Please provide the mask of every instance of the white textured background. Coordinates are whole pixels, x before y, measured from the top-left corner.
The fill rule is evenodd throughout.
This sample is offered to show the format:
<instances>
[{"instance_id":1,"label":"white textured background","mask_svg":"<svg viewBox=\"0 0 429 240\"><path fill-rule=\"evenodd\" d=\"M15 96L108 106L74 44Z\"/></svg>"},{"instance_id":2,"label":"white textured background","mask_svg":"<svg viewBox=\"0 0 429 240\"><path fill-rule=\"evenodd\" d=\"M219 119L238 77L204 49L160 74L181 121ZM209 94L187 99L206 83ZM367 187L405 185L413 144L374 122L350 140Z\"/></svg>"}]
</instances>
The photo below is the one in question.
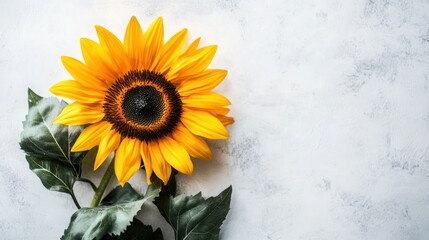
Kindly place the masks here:
<instances>
[{"instance_id":1,"label":"white textured background","mask_svg":"<svg viewBox=\"0 0 429 240\"><path fill-rule=\"evenodd\" d=\"M68 195L45 190L39 180L30 170L18 145L21 123L27 110L27 86L44 96L51 96L47 89L56 82L69 77L59 61L62 54L80 58L79 37L97 38L93 26L99 23L122 37L130 17L134 14L145 28L159 15L164 16L167 37L185 27L189 28L191 38L203 37L202 44L218 44L219 49L212 67L229 69L229 75L218 91L229 97L233 103L231 111L237 122L230 127L232 138L228 141L212 142L216 160L212 162L196 162L194 177L180 177L180 192L191 194L201 191L207 196L215 195L230 184L234 185L232 207L221 233L221 239L324 239L328 240L361 239L429 239L429 2L421 0L346 0L304 1L300 0L268 1L225 0L161 1L119 1L113 0L85 1L22 1L2 0L0 6L0 239L59 239L75 208ZM162 228L167 239L171 239L172 233L153 207L147 205L140 217L146 222ZM93 193L86 185L80 184L75 187L82 205L88 205ZM138 175L131 182L143 191L143 175Z\"/></svg>"}]
</instances>

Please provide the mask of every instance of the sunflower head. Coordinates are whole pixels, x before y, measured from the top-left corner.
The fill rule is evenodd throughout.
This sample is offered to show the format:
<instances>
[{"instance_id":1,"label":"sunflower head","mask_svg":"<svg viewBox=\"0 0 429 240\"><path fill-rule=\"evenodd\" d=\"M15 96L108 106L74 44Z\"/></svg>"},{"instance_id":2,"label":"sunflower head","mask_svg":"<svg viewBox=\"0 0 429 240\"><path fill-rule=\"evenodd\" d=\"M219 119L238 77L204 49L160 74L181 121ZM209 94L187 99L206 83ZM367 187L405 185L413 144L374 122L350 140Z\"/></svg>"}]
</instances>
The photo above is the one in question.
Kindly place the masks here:
<instances>
[{"instance_id":1,"label":"sunflower head","mask_svg":"<svg viewBox=\"0 0 429 240\"><path fill-rule=\"evenodd\" d=\"M231 117L226 116L230 103L228 99L212 91L226 77L227 71L219 69L207 69L215 54L217 46L199 47L200 38L185 48L187 30L183 29L164 43L163 18L156 19L144 33L136 18L132 17L128 25L123 42L108 30L100 26L96 26L99 43L85 38L81 38L83 61L68 57L62 57L62 62L73 79L59 82L49 89L55 94L73 100L53 122L68 125L88 125L80 135L73 146L72 151L86 151L98 145L98 150L94 165L94 171L102 164L111 153L115 151L115 175L122 186L144 165L148 183L153 172L166 184L173 168L189 176L194 171L191 157L206 160L213 158L205 139L227 139L229 135L225 127L234 121Z\"/></svg>"}]
</instances>

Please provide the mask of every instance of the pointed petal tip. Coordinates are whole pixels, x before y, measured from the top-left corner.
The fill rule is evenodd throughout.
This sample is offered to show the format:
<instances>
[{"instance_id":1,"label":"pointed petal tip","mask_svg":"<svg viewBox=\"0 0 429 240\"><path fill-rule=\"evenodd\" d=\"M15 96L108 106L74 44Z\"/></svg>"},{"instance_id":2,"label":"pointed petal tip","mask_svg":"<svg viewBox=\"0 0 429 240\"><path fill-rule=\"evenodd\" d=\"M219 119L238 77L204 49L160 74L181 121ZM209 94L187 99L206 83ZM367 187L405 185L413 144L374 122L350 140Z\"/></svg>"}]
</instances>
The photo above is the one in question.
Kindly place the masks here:
<instances>
[{"instance_id":1,"label":"pointed petal tip","mask_svg":"<svg viewBox=\"0 0 429 240\"><path fill-rule=\"evenodd\" d=\"M56 95L55 92L55 85L57 84L55 84L49 88L49 91L55 95Z\"/></svg>"},{"instance_id":2,"label":"pointed petal tip","mask_svg":"<svg viewBox=\"0 0 429 240\"><path fill-rule=\"evenodd\" d=\"M199 37L197 38L193 41L196 45L200 45L199 44L201 40L201 37Z\"/></svg>"},{"instance_id":3,"label":"pointed petal tip","mask_svg":"<svg viewBox=\"0 0 429 240\"><path fill-rule=\"evenodd\" d=\"M82 38L84 37L80 38L80 44L82 44L90 39L87 38Z\"/></svg>"},{"instance_id":4,"label":"pointed petal tip","mask_svg":"<svg viewBox=\"0 0 429 240\"><path fill-rule=\"evenodd\" d=\"M188 29L187 28L183 28L183 29L176 33L180 35L178 36L185 37L186 37L188 33Z\"/></svg>"},{"instance_id":5,"label":"pointed petal tip","mask_svg":"<svg viewBox=\"0 0 429 240\"><path fill-rule=\"evenodd\" d=\"M164 183L162 184L167 185L170 175L166 176L161 176L155 175Z\"/></svg>"},{"instance_id":6,"label":"pointed petal tip","mask_svg":"<svg viewBox=\"0 0 429 240\"><path fill-rule=\"evenodd\" d=\"M55 95L59 96L60 95L61 95L61 83L62 85L64 81L59 81L61 82L58 82L53 85L49 88L49 91ZM59 89L60 91L58 91Z\"/></svg>"},{"instance_id":7,"label":"pointed petal tip","mask_svg":"<svg viewBox=\"0 0 429 240\"><path fill-rule=\"evenodd\" d=\"M148 186L152 184L151 180L150 179L150 178L145 179L147 180L147 182Z\"/></svg>"},{"instance_id":8,"label":"pointed petal tip","mask_svg":"<svg viewBox=\"0 0 429 240\"><path fill-rule=\"evenodd\" d=\"M220 137L219 135L219 138L216 139L221 140L225 140L229 139L230 136L228 131L227 131L223 133L222 132Z\"/></svg>"},{"instance_id":9,"label":"pointed petal tip","mask_svg":"<svg viewBox=\"0 0 429 240\"><path fill-rule=\"evenodd\" d=\"M96 25L93 27L95 27L97 34L98 35L102 34L108 31L108 30L100 25Z\"/></svg>"},{"instance_id":10,"label":"pointed petal tip","mask_svg":"<svg viewBox=\"0 0 429 240\"><path fill-rule=\"evenodd\" d=\"M224 136L225 136L225 139L227 139L231 136L230 135L228 131Z\"/></svg>"},{"instance_id":11,"label":"pointed petal tip","mask_svg":"<svg viewBox=\"0 0 429 240\"><path fill-rule=\"evenodd\" d=\"M185 174L189 176L191 176L193 173L194 167L192 162L192 158L191 160L191 164L189 165L187 165L187 169L185 170L187 170Z\"/></svg>"},{"instance_id":12,"label":"pointed petal tip","mask_svg":"<svg viewBox=\"0 0 429 240\"><path fill-rule=\"evenodd\" d=\"M209 52L212 51L216 51L218 47L219 46L212 44L214 45L208 45L201 48L199 49L207 49L205 50Z\"/></svg>"},{"instance_id":13,"label":"pointed petal tip","mask_svg":"<svg viewBox=\"0 0 429 240\"><path fill-rule=\"evenodd\" d=\"M98 153L97 156L94 162L94 165L93 170L95 171L102 165L104 161L99 161L101 160L97 158L99 158L98 155L99 157Z\"/></svg>"},{"instance_id":14,"label":"pointed petal tip","mask_svg":"<svg viewBox=\"0 0 429 240\"><path fill-rule=\"evenodd\" d=\"M163 17L161 16L158 17L150 24L154 26L161 25L163 28Z\"/></svg>"},{"instance_id":15,"label":"pointed petal tip","mask_svg":"<svg viewBox=\"0 0 429 240\"><path fill-rule=\"evenodd\" d=\"M94 172L100 167L94 164L93 170Z\"/></svg>"},{"instance_id":16,"label":"pointed petal tip","mask_svg":"<svg viewBox=\"0 0 429 240\"><path fill-rule=\"evenodd\" d=\"M163 179L161 179L164 185L166 186L168 183L168 178L167 180Z\"/></svg>"},{"instance_id":17,"label":"pointed petal tip","mask_svg":"<svg viewBox=\"0 0 429 240\"><path fill-rule=\"evenodd\" d=\"M155 25L159 25L159 28L163 30L164 28L164 24L163 17L161 16L159 17L155 20Z\"/></svg>"},{"instance_id":18,"label":"pointed petal tip","mask_svg":"<svg viewBox=\"0 0 429 240\"><path fill-rule=\"evenodd\" d=\"M188 176L191 176L193 172L193 164L191 165L189 167L189 165L182 169L182 171L178 171Z\"/></svg>"},{"instance_id":19,"label":"pointed petal tip","mask_svg":"<svg viewBox=\"0 0 429 240\"><path fill-rule=\"evenodd\" d=\"M214 55L212 56L213 58L215 54L216 54L218 46L216 45L209 45L209 46L201 48L202 49L207 48L207 53L205 54L210 55Z\"/></svg>"},{"instance_id":20,"label":"pointed petal tip","mask_svg":"<svg viewBox=\"0 0 429 240\"><path fill-rule=\"evenodd\" d=\"M151 26L157 27L163 30L164 28L164 24L163 19L160 15L157 19L152 22Z\"/></svg>"},{"instance_id":21,"label":"pointed petal tip","mask_svg":"<svg viewBox=\"0 0 429 240\"><path fill-rule=\"evenodd\" d=\"M124 186L127 182L126 178L125 180L124 177L119 178L117 174L116 177L117 175L117 179L119 183L123 188Z\"/></svg>"},{"instance_id":22,"label":"pointed petal tip","mask_svg":"<svg viewBox=\"0 0 429 240\"><path fill-rule=\"evenodd\" d=\"M52 121L52 123L57 124L61 124L61 118L62 117L58 116Z\"/></svg>"},{"instance_id":23,"label":"pointed petal tip","mask_svg":"<svg viewBox=\"0 0 429 240\"><path fill-rule=\"evenodd\" d=\"M186 169L189 171L183 173L186 175L191 176L193 172L193 169Z\"/></svg>"},{"instance_id":24,"label":"pointed petal tip","mask_svg":"<svg viewBox=\"0 0 429 240\"><path fill-rule=\"evenodd\" d=\"M95 25L94 28L95 26L96 31L101 31L110 32L108 29L100 25Z\"/></svg>"},{"instance_id":25,"label":"pointed petal tip","mask_svg":"<svg viewBox=\"0 0 429 240\"><path fill-rule=\"evenodd\" d=\"M135 16L132 16L129 21L128 24L130 26L134 26L132 25L137 26L140 28L140 24L138 20Z\"/></svg>"},{"instance_id":26,"label":"pointed petal tip","mask_svg":"<svg viewBox=\"0 0 429 240\"><path fill-rule=\"evenodd\" d=\"M64 63L65 60L66 62L66 59L70 58L67 56L60 56L61 61Z\"/></svg>"},{"instance_id":27,"label":"pointed petal tip","mask_svg":"<svg viewBox=\"0 0 429 240\"><path fill-rule=\"evenodd\" d=\"M125 187L124 186L126 183L126 181L119 181L119 185L120 183L121 187Z\"/></svg>"},{"instance_id":28,"label":"pointed petal tip","mask_svg":"<svg viewBox=\"0 0 429 240\"><path fill-rule=\"evenodd\" d=\"M75 143L70 151L73 152L80 152L77 146L76 145Z\"/></svg>"}]
</instances>

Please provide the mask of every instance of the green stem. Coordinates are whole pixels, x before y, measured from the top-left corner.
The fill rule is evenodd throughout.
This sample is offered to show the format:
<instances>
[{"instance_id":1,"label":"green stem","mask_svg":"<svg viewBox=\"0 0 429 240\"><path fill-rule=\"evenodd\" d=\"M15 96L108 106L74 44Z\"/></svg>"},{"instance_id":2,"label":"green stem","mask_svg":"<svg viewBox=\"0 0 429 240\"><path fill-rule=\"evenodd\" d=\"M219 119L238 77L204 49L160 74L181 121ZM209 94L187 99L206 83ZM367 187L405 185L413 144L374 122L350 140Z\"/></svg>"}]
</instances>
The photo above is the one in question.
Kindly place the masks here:
<instances>
[{"instance_id":1,"label":"green stem","mask_svg":"<svg viewBox=\"0 0 429 240\"><path fill-rule=\"evenodd\" d=\"M90 184L90 185L94 191L94 193L97 189L97 187L91 180L84 178L79 178L78 181L85 182L89 184Z\"/></svg>"},{"instance_id":2,"label":"green stem","mask_svg":"<svg viewBox=\"0 0 429 240\"><path fill-rule=\"evenodd\" d=\"M71 193L71 197L72 197L74 203L79 210L81 207L78 202L74 194L75 193Z\"/></svg>"},{"instance_id":3,"label":"green stem","mask_svg":"<svg viewBox=\"0 0 429 240\"><path fill-rule=\"evenodd\" d=\"M101 181L95 193L92 201L90 207L93 208L98 206L100 202L106 188L110 180L113 175L114 171L114 159L112 159L112 160Z\"/></svg>"}]
</instances>

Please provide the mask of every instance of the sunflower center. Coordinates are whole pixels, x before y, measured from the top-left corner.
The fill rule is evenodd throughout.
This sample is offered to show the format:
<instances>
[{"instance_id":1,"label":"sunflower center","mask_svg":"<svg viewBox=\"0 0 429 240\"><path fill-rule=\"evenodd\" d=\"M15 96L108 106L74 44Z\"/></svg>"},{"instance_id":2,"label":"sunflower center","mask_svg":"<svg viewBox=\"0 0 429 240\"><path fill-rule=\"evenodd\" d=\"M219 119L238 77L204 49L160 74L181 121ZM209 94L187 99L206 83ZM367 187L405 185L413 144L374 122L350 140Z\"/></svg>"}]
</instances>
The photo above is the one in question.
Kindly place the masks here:
<instances>
[{"instance_id":1,"label":"sunflower center","mask_svg":"<svg viewBox=\"0 0 429 240\"><path fill-rule=\"evenodd\" d=\"M162 93L157 91L154 87L150 86L140 86L129 90L125 95L122 104L123 113L125 118L143 125L149 126L155 123L161 119L164 113L165 109L165 102L164 104Z\"/></svg>"},{"instance_id":2,"label":"sunflower center","mask_svg":"<svg viewBox=\"0 0 429 240\"><path fill-rule=\"evenodd\" d=\"M157 139L167 135L173 131L180 119L182 111L182 103L179 95L176 90L176 87L161 74L145 70L143 71L137 70L129 72L115 82L109 89L106 95L103 107L105 115L105 119L112 124L114 129L120 133L123 137L135 138L146 141Z\"/></svg>"}]
</instances>

